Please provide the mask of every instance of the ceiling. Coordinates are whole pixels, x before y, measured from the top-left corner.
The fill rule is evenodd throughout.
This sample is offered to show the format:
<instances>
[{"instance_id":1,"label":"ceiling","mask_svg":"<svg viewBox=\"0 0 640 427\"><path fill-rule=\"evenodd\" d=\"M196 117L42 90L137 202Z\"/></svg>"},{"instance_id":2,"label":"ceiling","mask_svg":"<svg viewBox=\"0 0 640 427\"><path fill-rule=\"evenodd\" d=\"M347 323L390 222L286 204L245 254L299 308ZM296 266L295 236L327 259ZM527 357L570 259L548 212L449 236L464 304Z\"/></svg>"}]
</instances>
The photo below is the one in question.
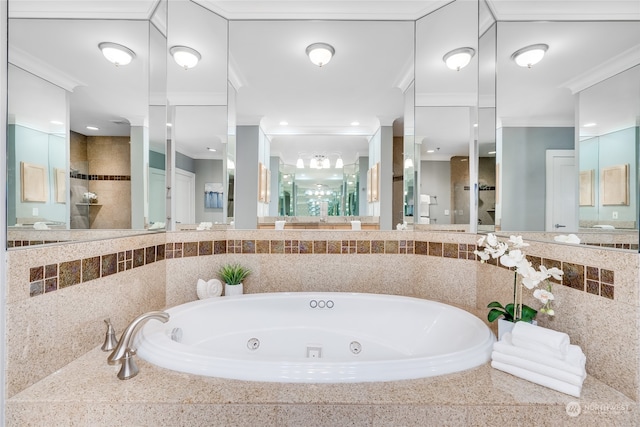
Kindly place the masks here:
<instances>
[{"instance_id":1,"label":"ceiling","mask_svg":"<svg viewBox=\"0 0 640 427\"><path fill-rule=\"evenodd\" d=\"M272 141L272 154L280 154L286 163L294 162L299 154L316 152L341 153L346 163L367 152L367 139L379 125L390 126L404 117L403 92L413 79L413 22L451 2L442 0L378 1L297 0L261 1L170 0L169 8L174 19L169 18L169 44L197 45L204 59L195 69L185 72L170 61L167 65L171 102L178 107L173 118L181 121L172 134L180 151L194 158L219 158L226 139L226 116L219 108L225 101L226 78L216 77L227 72L226 62L215 40L225 49L229 43L229 78L237 89L237 124L260 124ZM10 61L71 91L71 129L87 134L86 124L100 122L101 133L126 134L128 124L147 124L148 97L156 95L146 69L149 38L147 28L141 25L155 12L158 0L106 0L56 1L9 0L9 16L19 19L9 26ZM505 115L516 119L524 106L571 121L571 91L586 81L585 73L598 67L610 53L601 42L616 35L598 36L586 32L579 37L590 38L592 49L568 61L569 36L544 31L533 36L514 30L504 51L531 44L527 37L552 45L545 65L528 70L527 97L516 100ZM568 20L640 20L640 3L636 0L562 1L489 0L480 25L490 22L492 15L503 21L563 19ZM138 56L131 65L117 68L106 62L96 47L100 41L113 41L129 46ZM310 63L303 52L307 45L320 40L334 45L337 55L322 69ZM465 100L470 89L452 82L437 85L442 95ZM441 52L434 53L433 71L453 80L455 73L443 68ZM562 96L546 94L536 85L552 80L563 90ZM195 3L216 13L189 15ZM208 139L191 133L206 122ZM554 72L553 60L565 61L565 73ZM531 94L538 99L553 99L553 104L533 105ZM418 93L415 98L422 102L434 93ZM452 147L450 152L438 151L443 159L460 149ZM62 27L50 18L71 19ZM228 42L222 17L229 19ZM217 145L217 153L207 152L204 146ZM637 46L627 46L633 55L638 55ZM32 103L24 115L38 110ZM58 54L64 45L71 54ZM522 86L522 74L513 81ZM223 88L210 82L223 80ZM114 19L128 19L114 26ZM466 152L466 140L459 148ZM190 130L180 136L178 129ZM585 58L587 65L576 62ZM422 72L417 62L416 73Z\"/></svg>"}]
</instances>

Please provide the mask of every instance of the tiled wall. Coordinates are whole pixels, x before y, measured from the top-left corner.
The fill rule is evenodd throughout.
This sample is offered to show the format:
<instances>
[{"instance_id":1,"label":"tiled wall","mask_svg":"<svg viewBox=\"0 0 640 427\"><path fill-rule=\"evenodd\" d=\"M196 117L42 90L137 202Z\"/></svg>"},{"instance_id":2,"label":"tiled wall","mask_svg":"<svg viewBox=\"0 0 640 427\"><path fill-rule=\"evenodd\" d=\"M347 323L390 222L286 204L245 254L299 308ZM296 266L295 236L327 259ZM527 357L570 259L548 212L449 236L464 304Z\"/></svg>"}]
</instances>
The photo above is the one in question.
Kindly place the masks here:
<instances>
[{"instance_id":1,"label":"tiled wall","mask_svg":"<svg viewBox=\"0 0 640 427\"><path fill-rule=\"evenodd\" d=\"M7 252L7 299L6 306L7 396L11 396L53 372L102 343L106 329L103 319L110 317L117 331L122 331L128 322L143 312L163 308L165 303L166 276L165 261L158 261L133 268L134 249L164 246L165 234L149 234L142 236L40 247L14 249ZM127 255L131 261L131 269L127 270ZM125 259L119 260L121 254Z\"/></svg>"},{"instance_id":2,"label":"tiled wall","mask_svg":"<svg viewBox=\"0 0 640 427\"><path fill-rule=\"evenodd\" d=\"M135 315L146 310L171 306L196 299L197 278L213 278L221 264L239 260L254 272L245 282L245 292L310 291L343 291L400 294L437 300L464 307L484 318L488 301L498 300L508 302L512 291L513 273L498 265L482 264L474 258L475 236L463 233L362 231L231 231L179 232L63 246L56 248L24 249L10 252L10 286L8 311L10 392L15 392L56 368L38 359L38 353L60 352L57 344L21 333L26 330L39 330L38 335L60 336L60 329L78 324L90 325L91 337L80 333L84 340L77 350L81 353L100 344L104 332L101 318L111 316L120 331ZM635 326L638 318L638 254L532 242L527 252L533 264L560 267L566 272L562 283L555 286L557 316L551 320L540 318L541 324L569 333L573 342L582 346L588 358L588 372L634 399L638 399L638 333ZM100 307L89 315L75 312L68 305L70 299L81 299L86 305ZM44 308L54 305L57 311L55 321L42 315ZM111 300L126 301L126 310L116 309ZM25 366L41 366L35 373L25 374ZM25 344L41 350L35 353L21 351ZM129 282L137 286L132 297ZM142 294L153 296L148 300L139 299Z\"/></svg>"}]
</instances>

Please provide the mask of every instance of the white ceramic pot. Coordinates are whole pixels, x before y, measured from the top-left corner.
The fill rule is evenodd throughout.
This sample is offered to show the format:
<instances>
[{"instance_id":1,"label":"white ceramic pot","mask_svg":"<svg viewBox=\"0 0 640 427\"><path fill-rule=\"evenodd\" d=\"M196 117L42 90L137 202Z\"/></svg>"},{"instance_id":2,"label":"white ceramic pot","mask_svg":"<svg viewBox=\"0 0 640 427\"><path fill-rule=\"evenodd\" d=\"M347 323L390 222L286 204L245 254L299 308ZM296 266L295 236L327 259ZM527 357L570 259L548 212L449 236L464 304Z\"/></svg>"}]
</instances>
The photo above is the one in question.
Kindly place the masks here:
<instances>
[{"instance_id":1,"label":"white ceramic pot","mask_svg":"<svg viewBox=\"0 0 640 427\"><path fill-rule=\"evenodd\" d=\"M242 295L243 293L243 285L242 283L235 285L230 285L226 283L225 284L225 296L229 296Z\"/></svg>"},{"instance_id":2,"label":"white ceramic pot","mask_svg":"<svg viewBox=\"0 0 640 427\"><path fill-rule=\"evenodd\" d=\"M505 320L501 318L499 319L498 320L498 340L501 340L503 335L508 332L512 331L515 325L515 323L510 321Z\"/></svg>"}]
</instances>

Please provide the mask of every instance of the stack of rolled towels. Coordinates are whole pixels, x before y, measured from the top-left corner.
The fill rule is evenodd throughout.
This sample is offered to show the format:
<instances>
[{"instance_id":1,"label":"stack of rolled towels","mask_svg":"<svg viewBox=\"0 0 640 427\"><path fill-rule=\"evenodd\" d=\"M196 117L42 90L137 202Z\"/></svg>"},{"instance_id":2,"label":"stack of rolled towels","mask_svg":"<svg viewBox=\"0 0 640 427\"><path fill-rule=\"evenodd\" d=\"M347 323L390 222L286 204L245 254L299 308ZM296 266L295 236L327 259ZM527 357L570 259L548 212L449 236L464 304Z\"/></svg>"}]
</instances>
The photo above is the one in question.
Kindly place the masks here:
<instances>
[{"instance_id":1,"label":"stack of rolled towels","mask_svg":"<svg viewBox=\"0 0 640 427\"><path fill-rule=\"evenodd\" d=\"M501 340L495 343L493 349L491 366L497 369L532 382L576 397L580 397L582 385L586 376L585 364L587 359L579 346L570 344L570 340L567 334L541 327L525 322L517 322L511 333L504 334Z\"/></svg>"}]
</instances>

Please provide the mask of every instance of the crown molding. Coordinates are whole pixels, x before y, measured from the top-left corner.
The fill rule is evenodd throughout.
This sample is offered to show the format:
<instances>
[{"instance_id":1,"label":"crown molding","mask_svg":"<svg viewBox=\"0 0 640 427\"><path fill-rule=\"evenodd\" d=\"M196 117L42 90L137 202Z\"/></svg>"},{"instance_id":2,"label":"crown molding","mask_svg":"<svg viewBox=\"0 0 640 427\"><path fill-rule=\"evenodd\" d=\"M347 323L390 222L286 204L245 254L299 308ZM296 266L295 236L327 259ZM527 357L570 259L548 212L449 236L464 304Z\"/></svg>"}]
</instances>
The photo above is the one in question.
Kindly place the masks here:
<instances>
[{"instance_id":1,"label":"crown molding","mask_svg":"<svg viewBox=\"0 0 640 427\"><path fill-rule=\"evenodd\" d=\"M567 88L574 94L622 72L640 64L640 44L639 44L606 61L563 83L560 87Z\"/></svg>"},{"instance_id":2,"label":"crown molding","mask_svg":"<svg viewBox=\"0 0 640 427\"><path fill-rule=\"evenodd\" d=\"M62 18L79 19L133 19L148 20L152 15L159 0L112 0L108 1L100 0L62 1L55 2L43 0L23 0L19 1L10 1L8 7L9 18L43 18L58 19Z\"/></svg>"},{"instance_id":3,"label":"crown molding","mask_svg":"<svg viewBox=\"0 0 640 427\"><path fill-rule=\"evenodd\" d=\"M8 51L9 63L43 79L72 93L76 87L83 86L87 86L87 84L45 62L23 50L10 45Z\"/></svg>"},{"instance_id":4,"label":"crown molding","mask_svg":"<svg viewBox=\"0 0 640 427\"><path fill-rule=\"evenodd\" d=\"M640 20L640 10L637 0L599 0L577 1L552 1L530 0L486 0L488 6L498 21L533 21L537 20L566 21L577 21L584 20L591 21L614 20Z\"/></svg>"}]
</instances>

